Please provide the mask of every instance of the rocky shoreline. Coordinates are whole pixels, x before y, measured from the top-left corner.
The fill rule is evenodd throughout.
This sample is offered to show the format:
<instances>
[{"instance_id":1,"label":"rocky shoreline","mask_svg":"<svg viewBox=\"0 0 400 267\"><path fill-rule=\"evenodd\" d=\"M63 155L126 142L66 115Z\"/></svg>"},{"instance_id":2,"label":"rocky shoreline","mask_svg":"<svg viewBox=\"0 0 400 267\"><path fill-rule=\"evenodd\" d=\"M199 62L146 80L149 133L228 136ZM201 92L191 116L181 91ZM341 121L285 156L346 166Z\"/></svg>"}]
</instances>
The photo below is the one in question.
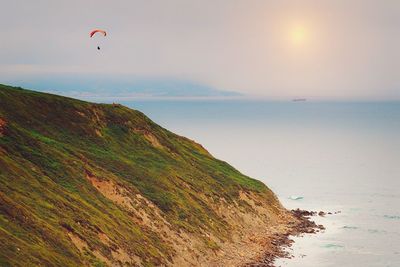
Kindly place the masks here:
<instances>
[{"instance_id":1,"label":"rocky shoreline","mask_svg":"<svg viewBox=\"0 0 400 267\"><path fill-rule=\"evenodd\" d=\"M321 211L319 212L296 209L289 211L296 220L289 222L290 226L288 231L284 233L275 235L270 238L267 248L262 257L251 263L245 264L244 267L275 267L274 263L277 258L290 258L293 256L285 249L292 245L294 241L289 236L297 236L305 233L310 234L315 234L326 229L323 225L319 225L312 221L310 217L313 216L322 216L340 213L340 211L336 212L325 212Z\"/></svg>"}]
</instances>

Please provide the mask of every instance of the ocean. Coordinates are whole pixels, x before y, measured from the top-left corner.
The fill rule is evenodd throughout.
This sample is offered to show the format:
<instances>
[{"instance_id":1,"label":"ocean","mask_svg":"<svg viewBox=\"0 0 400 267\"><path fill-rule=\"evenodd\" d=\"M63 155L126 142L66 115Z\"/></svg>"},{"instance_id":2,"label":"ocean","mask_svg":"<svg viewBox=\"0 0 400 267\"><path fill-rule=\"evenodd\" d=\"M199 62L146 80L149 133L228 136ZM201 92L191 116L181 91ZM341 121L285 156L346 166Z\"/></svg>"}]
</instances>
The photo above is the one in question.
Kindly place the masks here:
<instances>
[{"instance_id":1,"label":"ocean","mask_svg":"<svg viewBox=\"0 0 400 267\"><path fill-rule=\"evenodd\" d=\"M192 139L200 143L214 156L227 162L245 174L262 181L275 192L284 206L290 209L297 208L316 211L335 212L340 210L340 214L313 217L317 222L325 225L326 229L323 233L295 237L295 243L290 250L295 256L291 259L280 259L276 262L277 266L400 266L400 102L277 102L230 100L201 100L179 101L142 100L121 102L125 105L143 112L157 123L174 132Z\"/></svg>"}]
</instances>

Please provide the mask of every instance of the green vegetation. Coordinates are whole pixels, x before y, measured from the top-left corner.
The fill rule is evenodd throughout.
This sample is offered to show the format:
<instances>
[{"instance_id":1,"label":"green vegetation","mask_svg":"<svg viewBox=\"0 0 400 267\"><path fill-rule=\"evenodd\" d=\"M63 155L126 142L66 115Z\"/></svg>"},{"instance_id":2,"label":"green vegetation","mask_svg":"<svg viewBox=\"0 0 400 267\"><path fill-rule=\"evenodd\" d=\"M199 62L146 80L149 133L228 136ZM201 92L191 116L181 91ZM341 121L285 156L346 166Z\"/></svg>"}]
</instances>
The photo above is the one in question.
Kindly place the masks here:
<instances>
[{"instance_id":1,"label":"green vegetation","mask_svg":"<svg viewBox=\"0 0 400 267\"><path fill-rule=\"evenodd\" d=\"M222 239L229 239L230 230L223 220L216 214L202 195L212 199L224 198L228 203L239 200L239 190L255 192L271 203L276 201L271 191L263 184L240 173L225 162L215 159L204 149L193 141L170 132L154 123L142 113L120 105L95 104L68 98L0 85L0 131L0 266L80 266L84 265L105 266L91 251L96 250L107 256L113 251L99 240L97 233L105 233L112 241L132 254L138 255L146 266L164 264L173 257L174 251L169 244L161 239L159 234L135 222L129 212L117 205L98 191L87 178L88 173L102 179L113 181L133 194L140 194L155 204L174 229L182 229L191 233L199 233L203 229ZM81 254L66 233L72 233L89 245ZM218 244L205 238L205 245L211 249L218 249Z\"/></svg>"}]
</instances>

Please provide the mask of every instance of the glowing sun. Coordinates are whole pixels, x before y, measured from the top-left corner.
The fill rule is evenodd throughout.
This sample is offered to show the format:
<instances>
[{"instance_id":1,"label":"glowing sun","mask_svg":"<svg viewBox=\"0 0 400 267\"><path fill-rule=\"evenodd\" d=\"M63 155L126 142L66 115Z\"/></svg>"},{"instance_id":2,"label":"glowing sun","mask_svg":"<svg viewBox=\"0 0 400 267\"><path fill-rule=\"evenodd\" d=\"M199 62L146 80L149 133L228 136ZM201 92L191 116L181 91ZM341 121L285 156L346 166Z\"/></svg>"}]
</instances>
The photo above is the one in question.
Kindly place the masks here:
<instances>
[{"instance_id":1,"label":"glowing sun","mask_svg":"<svg viewBox=\"0 0 400 267\"><path fill-rule=\"evenodd\" d=\"M289 39L292 44L297 45L301 45L305 44L308 40L309 34L307 28L303 25L294 25L296 26L292 26L289 31Z\"/></svg>"}]
</instances>

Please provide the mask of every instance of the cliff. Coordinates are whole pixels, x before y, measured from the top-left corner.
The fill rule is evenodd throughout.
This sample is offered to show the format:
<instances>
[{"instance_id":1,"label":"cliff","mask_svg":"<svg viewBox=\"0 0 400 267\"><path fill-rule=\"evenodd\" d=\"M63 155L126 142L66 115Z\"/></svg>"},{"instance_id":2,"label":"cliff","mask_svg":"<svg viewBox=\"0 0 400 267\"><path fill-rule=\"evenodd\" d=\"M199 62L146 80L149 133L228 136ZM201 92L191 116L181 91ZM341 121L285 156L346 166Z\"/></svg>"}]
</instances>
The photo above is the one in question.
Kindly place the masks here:
<instances>
[{"instance_id":1,"label":"cliff","mask_svg":"<svg viewBox=\"0 0 400 267\"><path fill-rule=\"evenodd\" d=\"M271 190L264 184L242 174L224 161L216 159L200 145L191 140L173 133L157 125L140 112L120 105L98 104L6 86L0 84L0 266L7 266L234 266L250 262L262 254L270 237L287 230L288 222L295 220L280 204Z\"/></svg>"}]
</instances>

